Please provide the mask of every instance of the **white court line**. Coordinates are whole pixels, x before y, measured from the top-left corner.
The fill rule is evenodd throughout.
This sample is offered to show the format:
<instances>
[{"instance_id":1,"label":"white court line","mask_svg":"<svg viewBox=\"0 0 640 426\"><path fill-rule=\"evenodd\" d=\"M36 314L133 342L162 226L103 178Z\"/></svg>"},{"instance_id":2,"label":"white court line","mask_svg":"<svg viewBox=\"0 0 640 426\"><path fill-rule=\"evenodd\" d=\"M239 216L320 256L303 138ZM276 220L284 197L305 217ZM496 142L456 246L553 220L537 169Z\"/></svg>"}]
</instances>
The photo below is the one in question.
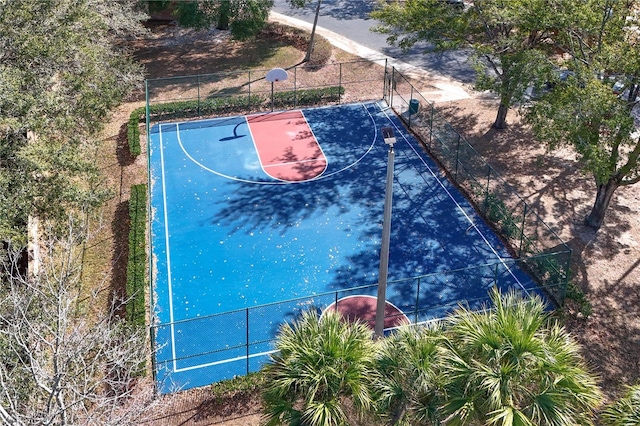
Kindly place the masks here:
<instances>
[{"instance_id":1,"label":"white court line","mask_svg":"<svg viewBox=\"0 0 640 426\"><path fill-rule=\"evenodd\" d=\"M203 169L211 173L224 178L244 183L264 185L274 185L295 184L299 184L328 178L350 169L363 160L371 151L374 148L378 132L374 117L371 114L366 107L364 103L359 104L366 110L373 125L374 134L370 145L360 158L357 159L352 163L346 166L341 169L328 174L323 174L313 179L305 181L258 181L239 178L218 172L208 167L201 163L192 156L189 153L183 145L179 126L180 123L175 123L176 127L176 132L179 145L184 154L194 163ZM321 151L322 147L318 140ZM326 108L335 107L333 106L328 106ZM199 120L202 121L211 121L209 120ZM328 157L327 159L327 168L328 166Z\"/></svg>"},{"instance_id":2,"label":"white court line","mask_svg":"<svg viewBox=\"0 0 640 426\"><path fill-rule=\"evenodd\" d=\"M176 369L175 372L183 372L197 369L207 367L215 366L247 359L248 358L254 358L258 357L265 356L275 353L278 350L270 350L272 351L267 351L254 354L249 354L247 358L247 356L241 356L208 363L196 365L184 368Z\"/></svg>"},{"instance_id":3,"label":"white court line","mask_svg":"<svg viewBox=\"0 0 640 426\"><path fill-rule=\"evenodd\" d=\"M505 263L503 258L497 252L477 226L475 222L473 221L462 207L456 200L450 192L433 171L422 157L408 140L406 136L396 124L389 116L386 111L381 109L381 110L392 124L398 133L400 133L405 141L418 157L423 164L429 171L434 178L461 212L471 225L481 237L490 249L503 265L505 268L523 290L524 292L528 294L528 292L524 286L515 275L509 266Z\"/></svg>"},{"instance_id":4,"label":"white court line","mask_svg":"<svg viewBox=\"0 0 640 426\"><path fill-rule=\"evenodd\" d=\"M160 153L161 165L161 173L162 189L164 212L165 249L166 251L167 273L170 323L171 345L173 364L173 370L176 371L177 367L176 355L175 338L174 315L173 311L172 280L170 257L169 229L168 222L168 208L165 175L164 146L163 148L162 124L159 124Z\"/></svg>"},{"instance_id":5,"label":"white court line","mask_svg":"<svg viewBox=\"0 0 640 426\"><path fill-rule=\"evenodd\" d=\"M318 161L321 159L319 158L313 158L311 159L301 160L288 162L276 163L264 165L264 168L275 167L276 167L293 164L301 164ZM318 175L318 177L320 176L322 175ZM311 179L309 180L313 180L315 179Z\"/></svg>"},{"instance_id":6,"label":"white court line","mask_svg":"<svg viewBox=\"0 0 640 426\"><path fill-rule=\"evenodd\" d=\"M173 372L181 372L186 370L177 367L177 353L175 345L175 324L172 299L172 280L170 260L169 236L166 193L165 176L162 129L163 124L159 124L161 168L162 172L162 186L164 210L165 234L166 235L165 244L167 256L167 267L170 321L172 357L173 367ZM261 184L287 184L304 183L302 182L261 182L245 180L222 174L205 166L190 155L182 143L180 131L179 122L175 123L177 140L180 147L184 154L194 163L203 169L221 177L246 183ZM378 132L375 120L365 104L361 103L373 125L374 130L374 134L370 145L364 154L354 162L341 169L326 175L322 175L312 180L314 180L331 177L353 167L364 159L371 151L374 148ZM211 363L198 365L186 368L190 370L224 363L226 360ZM318 145L323 153L322 148L316 137ZM227 362L235 360L234 357Z\"/></svg>"}]
</instances>

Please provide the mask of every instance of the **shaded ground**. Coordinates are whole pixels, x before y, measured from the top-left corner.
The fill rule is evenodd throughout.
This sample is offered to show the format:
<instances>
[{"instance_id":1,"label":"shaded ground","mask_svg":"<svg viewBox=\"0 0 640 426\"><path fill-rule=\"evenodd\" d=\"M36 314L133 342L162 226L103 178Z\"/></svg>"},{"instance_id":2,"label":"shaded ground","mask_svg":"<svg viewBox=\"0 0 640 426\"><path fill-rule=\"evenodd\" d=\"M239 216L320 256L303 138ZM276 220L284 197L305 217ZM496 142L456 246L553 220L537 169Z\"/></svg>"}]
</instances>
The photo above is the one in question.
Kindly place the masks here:
<instances>
[{"instance_id":1,"label":"shaded ground","mask_svg":"<svg viewBox=\"0 0 640 426\"><path fill-rule=\"evenodd\" d=\"M640 351L640 229L640 185L620 188L614 196L603 226L597 233L584 225L583 220L589 212L595 197L595 183L590 177L580 173L576 160L569 149L556 151L547 156L544 147L537 143L522 124L516 110L510 113L508 130L500 133L490 129L497 107L497 101L476 99L441 106L455 128L460 129L470 142L517 190L528 202L535 206L544 220L573 250L572 260L574 281L586 294L593 307L593 313L586 318L576 313L576 307L569 304L566 326L583 345L585 357L600 376L603 389L609 397L616 395L624 384L637 383L640 377L639 357Z\"/></svg>"},{"instance_id":2,"label":"shaded ground","mask_svg":"<svg viewBox=\"0 0 640 426\"><path fill-rule=\"evenodd\" d=\"M544 220L574 249L573 264L575 281L586 293L593 306L593 312L587 319L569 306L566 326L583 345L585 357L600 376L603 389L609 397L616 395L623 385L637 382L640 377L639 359L640 347L640 185L621 189L616 193L602 229L596 234L581 224L595 197L594 181L579 172L576 161L568 150L547 154L544 148L535 141L514 110L509 115L509 128L501 133L490 129L498 106L494 99L478 94L471 99L438 105L450 121L529 203L535 206ZM266 50L266 45L286 42L278 35L270 34L262 49L249 49L214 31L184 32L173 26L157 27L151 37L137 42L134 47L150 78L220 71L226 66L247 68L240 58L243 54L252 55L251 63L267 60L274 52ZM214 399L209 388L202 388L182 393L167 401L162 411L154 413L143 425L258 425L260 419L258 394L232 393L228 399ZM114 142L113 163L106 168L112 184L119 192L104 219L113 221L112 232L116 237L126 238L121 222L130 184L145 182L146 152L136 159L129 158L126 151L126 134L123 130L130 111L141 105L142 93L138 93L137 101L123 106L113 117L112 124L107 127L107 139ZM114 266L126 267L122 260L124 247L116 242L112 259ZM288 58L294 66L304 55L304 51L299 49ZM117 269L112 282L121 281L124 272ZM379 88L372 88L372 99L380 98ZM341 62L349 60L348 55L339 52ZM323 77L320 70L316 75L320 83Z\"/></svg>"}]
</instances>

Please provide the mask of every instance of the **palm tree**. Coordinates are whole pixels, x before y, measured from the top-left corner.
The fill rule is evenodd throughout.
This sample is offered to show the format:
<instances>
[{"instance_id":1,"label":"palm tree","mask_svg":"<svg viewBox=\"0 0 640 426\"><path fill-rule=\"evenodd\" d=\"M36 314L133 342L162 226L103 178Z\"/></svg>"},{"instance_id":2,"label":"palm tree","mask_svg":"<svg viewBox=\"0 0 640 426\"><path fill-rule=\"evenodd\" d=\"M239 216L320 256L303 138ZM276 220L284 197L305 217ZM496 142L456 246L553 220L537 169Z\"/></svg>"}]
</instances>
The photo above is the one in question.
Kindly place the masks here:
<instances>
[{"instance_id":1,"label":"palm tree","mask_svg":"<svg viewBox=\"0 0 640 426\"><path fill-rule=\"evenodd\" d=\"M370 390L375 373L374 364L377 343L373 340L371 330L363 323L351 323L343 321L339 313L328 312L320 318L315 312L306 312L293 324L284 324L278 332L275 352L270 363L265 366L266 384L263 396L264 415L268 426L284 424L288 425L323 426L348 424L352 411L361 418L371 411L373 402Z\"/></svg>"},{"instance_id":2,"label":"palm tree","mask_svg":"<svg viewBox=\"0 0 640 426\"><path fill-rule=\"evenodd\" d=\"M640 425L640 385L636 385L628 387L626 392L621 399L609 405L603 410L602 417L602 423L607 426L635 426Z\"/></svg>"},{"instance_id":3,"label":"palm tree","mask_svg":"<svg viewBox=\"0 0 640 426\"><path fill-rule=\"evenodd\" d=\"M589 373L579 352L579 346L562 327L550 319L543 300L537 296L527 299L513 291L502 296L498 290L494 290L491 297L494 308L481 311L474 311L462 307L446 320L447 338L444 364L446 401L442 408L446 425L555 425L590 425L601 396L594 377Z\"/></svg>"},{"instance_id":4,"label":"palm tree","mask_svg":"<svg viewBox=\"0 0 640 426\"><path fill-rule=\"evenodd\" d=\"M442 403L442 382L440 378L443 334L440 327L407 327L402 328L381 342L377 357L378 380L374 383L375 397L378 409L391 425L424 425L438 424L439 419L439 408Z\"/></svg>"}]
</instances>

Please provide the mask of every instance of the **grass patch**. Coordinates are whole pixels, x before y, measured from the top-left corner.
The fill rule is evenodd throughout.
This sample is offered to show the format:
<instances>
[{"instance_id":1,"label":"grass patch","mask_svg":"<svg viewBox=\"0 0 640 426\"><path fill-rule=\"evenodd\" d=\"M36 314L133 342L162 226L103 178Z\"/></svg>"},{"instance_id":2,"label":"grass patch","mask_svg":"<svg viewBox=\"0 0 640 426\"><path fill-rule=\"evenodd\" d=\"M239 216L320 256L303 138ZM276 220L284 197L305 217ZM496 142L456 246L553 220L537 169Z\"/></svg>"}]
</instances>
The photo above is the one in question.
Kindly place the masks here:
<instances>
[{"instance_id":1,"label":"grass patch","mask_svg":"<svg viewBox=\"0 0 640 426\"><path fill-rule=\"evenodd\" d=\"M235 378L215 383L211 385L211 390L214 398L223 398L231 394L240 393L252 393L259 390L263 387L265 380L265 376L263 372L253 372L255 373L250 373L244 376L236 376Z\"/></svg>"}]
</instances>

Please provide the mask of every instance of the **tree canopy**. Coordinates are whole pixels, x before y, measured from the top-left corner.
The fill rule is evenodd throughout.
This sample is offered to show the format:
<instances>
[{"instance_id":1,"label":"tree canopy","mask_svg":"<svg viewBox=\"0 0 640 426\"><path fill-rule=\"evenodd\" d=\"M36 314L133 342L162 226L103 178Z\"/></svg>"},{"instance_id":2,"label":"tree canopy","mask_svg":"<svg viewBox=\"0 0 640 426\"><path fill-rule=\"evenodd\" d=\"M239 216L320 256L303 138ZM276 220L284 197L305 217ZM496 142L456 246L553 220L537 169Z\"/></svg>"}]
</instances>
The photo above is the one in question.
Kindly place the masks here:
<instances>
[{"instance_id":1,"label":"tree canopy","mask_svg":"<svg viewBox=\"0 0 640 426\"><path fill-rule=\"evenodd\" d=\"M181 25L200 29L207 28L213 25L222 30L230 30L234 37L241 40L250 38L259 33L267 21L269 12L273 4L273 0L254 0L250 1L238 0L200 0L198 1L184 1L175 3L175 12ZM167 6L172 2L164 0L163 4Z\"/></svg>"},{"instance_id":2,"label":"tree canopy","mask_svg":"<svg viewBox=\"0 0 640 426\"><path fill-rule=\"evenodd\" d=\"M563 24L562 19L568 12L558 5L544 0L476 0L462 9L439 0L409 0L401 2L391 2L372 12L371 16L381 22L374 30L388 35L388 41L407 49L420 41L426 41L438 50L468 48L472 51L477 77L477 89L490 90L498 94L501 101L493 127L500 129L505 129L508 109L516 102L522 100L529 85L548 68L547 56L551 48L554 34Z\"/></svg>"},{"instance_id":3,"label":"tree canopy","mask_svg":"<svg viewBox=\"0 0 640 426\"><path fill-rule=\"evenodd\" d=\"M265 366L265 412L268 425L326 425L349 424L345 408L350 406L363 416L362 409L368 407L379 417L374 420L393 425L499 425L507 426L530 425L590 425L602 397L595 378L586 367L577 344L565 330L549 317L545 304L539 296L527 296L511 291L504 294L495 289L491 294L492 305L479 312L462 306L439 323L402 328L384 339L372 340L372 331L361 323L351 324L329 312L319 318L315 312L305 314L293 324L281 327L271 364Z\"/></svg>"},{"instance_id":4,"label":"tree canopy","mask_svg":"<svg viewBox=\"0 0 640 426\"><path fill-rule=\"evenodd\" d=\"M0 239L11 244L24 245L26 238L24 230L29 214L44 219L65 218L69 211L81 209L100 203L109 193L100 186L99 174L91 157L95 134L110 111L141 81L142 73L121 47L121 40L144 31L140 21L143 16L135 10L136 1L70 0L16 0L0 3L0 135Z\"/></svg>"},{"instance_id":5,"label":"tree canopy","mask_svg":"<svg viewBox=\"0 0 640 426\"><path fill-rule=\"evenodd\" d=\"M630 8L632 2L618 2L610 0L591 0L583 13L572 15L566 30L557 35L556 42L565 54L557 65L570 70L569 78L553 85L551 90L534 103L525 113L537 137L553 148L563 145L571 145L579 157L583 172L593 176L596 186L596 198L590 213L584 221L588 226L597 229L603 224L606 212L615 191L620 187L640 183L640 136L638 130L639 124L631 113L640 100L638 94L640 79L640 49L638 29L638 11Z\"/></svg>"}]
</instances>

